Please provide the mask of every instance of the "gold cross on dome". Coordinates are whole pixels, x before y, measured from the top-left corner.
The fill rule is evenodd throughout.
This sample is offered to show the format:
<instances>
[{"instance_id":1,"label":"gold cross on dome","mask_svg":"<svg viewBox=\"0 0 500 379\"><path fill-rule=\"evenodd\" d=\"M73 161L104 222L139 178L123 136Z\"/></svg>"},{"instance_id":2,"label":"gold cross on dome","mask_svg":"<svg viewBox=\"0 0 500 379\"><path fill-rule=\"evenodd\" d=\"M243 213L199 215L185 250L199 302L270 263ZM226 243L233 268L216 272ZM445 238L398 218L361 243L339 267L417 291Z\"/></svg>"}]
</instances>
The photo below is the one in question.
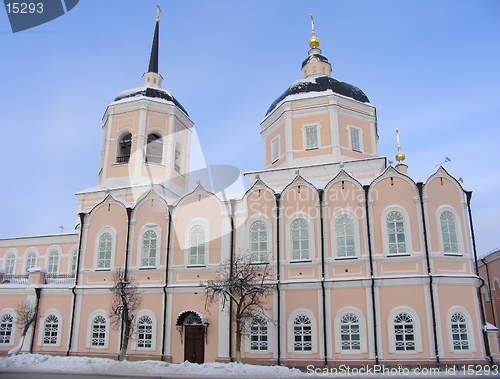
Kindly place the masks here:
<instances>
[{"instance_id":1,"label":"gold cross on dome","mask_svg":"<svg viewBox=\"0 0 500 379\"><path fill-rule=\"evenodd\" d=\"M157 22L159 22L159 13L162 12L160 8L160 5L156 4L157 8L158 8L157 13L156 23Z\"/></svg>"},{"instance_id":2,"label":"gold cross on dome","mask_svg":"<svg viewBox=\"0 0 500 379\"><path fill-rule=\"evenodd\" d=\"M60 232L62 233L63 228L64 229L63 225L61 225L58 227L62 230Z\"/></svg>"},{"instance_id":3,"label":"gold cross on dome","mask_svg":"<svg viewBox=\"0 0 500 379\"><path fill-rule=\"evenodd\" d=\"M314 25L313 15L311 14L310 13L311 18L312 30L312 35L315 36Z\"/></svg>"}]
</instances>

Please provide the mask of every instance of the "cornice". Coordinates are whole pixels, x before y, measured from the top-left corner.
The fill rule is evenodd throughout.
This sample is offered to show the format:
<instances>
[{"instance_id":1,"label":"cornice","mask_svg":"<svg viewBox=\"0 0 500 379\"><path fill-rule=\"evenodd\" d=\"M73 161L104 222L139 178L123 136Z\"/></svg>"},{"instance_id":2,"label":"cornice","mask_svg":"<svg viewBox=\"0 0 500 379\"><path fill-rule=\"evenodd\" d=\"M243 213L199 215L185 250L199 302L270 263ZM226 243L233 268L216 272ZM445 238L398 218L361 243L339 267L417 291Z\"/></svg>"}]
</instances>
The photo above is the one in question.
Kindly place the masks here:
<instances>
[{"instance_id":1,"label":"cornice","mask_svg":"<svg viewBox=\"0 0 500 379\"><path fill-rule=\"evenodd\" d=\"M73 232L75 233L71 233L48 235L20 237L0 239L0 247L14 247L25 246L30 247L34 245L40 246L41 245L51 245L72 244L77 243L79 234L78 232Z\"/></svg>"}]
</instances>

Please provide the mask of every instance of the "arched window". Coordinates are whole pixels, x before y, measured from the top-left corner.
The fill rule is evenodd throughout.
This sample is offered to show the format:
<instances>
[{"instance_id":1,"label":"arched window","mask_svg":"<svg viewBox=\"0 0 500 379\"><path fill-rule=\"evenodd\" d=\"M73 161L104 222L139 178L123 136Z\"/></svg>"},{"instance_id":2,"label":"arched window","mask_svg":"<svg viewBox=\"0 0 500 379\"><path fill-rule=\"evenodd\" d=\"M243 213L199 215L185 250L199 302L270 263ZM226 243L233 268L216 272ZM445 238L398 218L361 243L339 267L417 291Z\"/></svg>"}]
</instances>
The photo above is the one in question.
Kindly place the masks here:
<instances>
[{"instance_id":1,"label":"arched window","mask_svg":"<svg viewBox=\"0 0 500 379\"><path fill-rule=\"evenodd\" d=\"M111 268L111 259L112 247L113 239L110 233L107 232L102 234L99 240L99 246L97 268Z\"/></svg>"},{"instance_id":2,"label":"arched window","mask_svg":"<svg viewBox=\"0 0 500 379\"><path fill-rule=\"evenodd\" d=\"M395 351L416 351L415 340L415 331L413 318L409 314L405 313L400 313L395 317L394 322L395 344Z\"/></svg>"},{"instance_id":3,"label":"arched window","mask_svg":"<svg viewBox=\"0 0 500 379\"><path fill-rule=\"evenodd\" d=\"M56 273L58 272L59 258L59 253L56 249L52 249L49 253L48 259L47 270L49 274L52 273Z\"/></svg>"},{"instance_id":4,"label":"arched window","mask_svg":"<svg viewBox=\"0 0 500 379\"><path fill-rule=\"evenodd\" d=\"M146 162L150 163L161 164L162 162L162 157L163 145L162 141L161 136L155 133L150 133L147 138L146 157Z\"/></svg>"},{"instance_id":5,"label":"arched window","mask_svg":"<svg viewBox=\"0 0 500 379\"><path fill-rule=\"evenodd\" d=\"M267 322L264 318L260 317L256 317L252 319L250 331L250 347L251 351L268 351L268 331Z\"/></svg>"},{"instance_id":6,"label":"arched window","mask_svg":"<svg viewBox=\"0 0 500 379\"><path fill-rule=\"evenodd\" d=\"M294 337L294 351L312 351L312 325L310 320L307 316L301 315L294 319L293 325Z\"/></svg>"},{"instance_id":7,"label":"arched window","mask_svg":"<svg viewBox=\"0 0 500 379\"><path fill-rule=\"evenodd\" d=\"M467 326L467 320L463 313L457 312L452 315L451 320L451 329L453 344L453 350L458 351L469 350L469 340Z\"/></svg>"},{"instance_id":8,"label":"arched window","mask_svg":"<svg viewBox=\"0 0 500 379\"><path fill-rule=\"evenodd\" d=\"M189 265L205 265L205 229L201 226L196 226L191 229L190 234L190 240Z\"/></svg>"},{"instance_id":9,"label":"arched window","mask_svg":"<svg viewBox=\"0 0 500 379\"><path fill-rule=\"evenodd\" d=\"M336 218L335 223L336 230L337 252L337 257L350 257L356 255L355 244L355 235L354 222L352 217L346 214L343 214Z\"/></svg>"},{"instance_id":10,"label":"arched window","mask_svg":"<svg viewBox=\"0 0 500 379\"><path fill-rule=\"evenodd\" d=\"M343 351L357 351L361 350L360 333L360 324L359 320L355 314L349 313L343 316L340 322L341 332L341 347Z\"/></svg>"},{"instance_id":11,"label":"arched window","mask_svg":"<svg viewBox=\"0 0 500 379\"><path fill-rule=\"evenodd\" d=\"M13 328L14 320L13 316L9 314L6 314L1 317L0 322L0 344L9 344L12 342L11 339L13 331Z\"/></svg>"},{"instance_id":12,"label":"arched window","mask_svg":"<svg viewBox=\"0 0 500 379\"><path fill-rule=\"evenodd\" d=\"M309 259L309 227L308 222L304 219L299 218L293 221L291 225L292 249L292 260L302 260Z\"/></svg>"},{"instance_id":13,"label":"arched window","mask_svg":"<svg viewBox=\"0 0 500 379\"><path fill-rule=\"evenodd\" d=\"M457 237L457 232L455 218L453 214L449 211L446 211L441 214L440 219L444 253L459 253Z\"/></svg>"},{"instance_id":14,"label":"arched window","mask_svg":"<svg viewBox=\"0 0 500 379\"><path fill-rule=\"evenodd\" d=\"M92 325L92 334L91 345L97 347L104 347L106 343L106 320L103 316L99 315L93 318Z\"/></svg>"},{"instance_id":15,"label":"arched window","mask_svg":"<svg viewBox=\"0 0 500 379\"><path fill-rule=\"evenodd\" d=\"M138 332L137 341L137 348L152 348L153 330L153 323L150 317L146 316L141 316L138 321L138 325L137 334Z\"/></svg>"},{"instance_id":16,"label":"arched window","mask_svg":"<svg viewBox=\"0 0 500 379\"><path fill-rule=\"evenodd\" d=\"M392 211L386 217L388 237L389 239L389 254L405 254L407 250L406 249L406 241L405 232L404 217L402 213L396 211Z\"/></svg>"},{"instance_id":17,"label":"arched window","mask_svg":"<svg viewBox=\"0 0 500 379\"><path fill-rule=\"evenodd\" d=\"M125 132L119 139L117 150L116 163L128 163L130 159L131 147L132 138L132 134L128 132Z\"/></svg>"},{"instance_id":18,"label":"arched window","mask_svg":"<svg viewBox=\"0 0 500 379\"><path fill-rule=\"evenodd\" d=\"M45 319L43 339L43 344L46 345L56 345L58 340L59 321L57 316L51 314Z\"/></svg>"},{"instance_id":19,"label":"arched window","mask_svg":"<svg viewBox=\"0 0 500 379\"><path fill-rule=\"evenodd\" d=\"M251 262L268 262L267 233L267 227L265 223L261 221L256 221L251 225L250 230L251 256Z\"/></svg>"},{"instance_id":20,"label":"arched window","mask_svg":"<svg viewBox=\"0 0 500 379\"><path fill-rule=\"evenodd\" d=\"M28 270L36 266L37 262L37 259L36 252L32 251L29 251L26 255L25 272L28 273Z\"/></svg>"},{"instance_id":21,"label":"arched window","mask_svg":"<svg viewBox=\"0 0 500 379\"><path fill-rule=\"evenodd\" d=\"M15 272L16 255L14 252L10 252L6 254L5 269L5 273L8 274L14 274Z\"/></svg>"},{"instance_id":22,"label":"arched window","mask_svg":"<svg viewBox=\"0 0 500 379\"><path fill-rule=\"evenodd\" d=\"M142 251L141 262L141 266L146 267L154 267L156 264L157 239L157 234L151 230L147 230L143 235Z\"/></svg>"}]
</instances>

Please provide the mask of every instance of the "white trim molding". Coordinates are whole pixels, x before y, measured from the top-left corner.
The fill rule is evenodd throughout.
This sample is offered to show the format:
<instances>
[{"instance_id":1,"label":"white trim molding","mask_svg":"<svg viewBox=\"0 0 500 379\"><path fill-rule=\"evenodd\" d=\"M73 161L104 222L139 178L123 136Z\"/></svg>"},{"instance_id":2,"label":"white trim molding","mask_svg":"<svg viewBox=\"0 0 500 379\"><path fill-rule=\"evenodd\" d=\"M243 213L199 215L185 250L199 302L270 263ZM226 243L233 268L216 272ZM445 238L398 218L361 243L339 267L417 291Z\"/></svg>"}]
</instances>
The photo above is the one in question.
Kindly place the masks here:
<instances>
[{"instance_id":1,"label":"white trim molding","mask_svg":"<svg viewBox=\"0 0 500 379\"><path fill-rule=\"evenodd\" d=\"M447 255L463 255L465 251L464 244L461 222L462 221L456 210L452 207L448 205L443 205L438 208L436 215L436 219L438 231L439 247L441 253ZM447 254L444 250L444 246L443 235L441 227L441 222L440 218L442 214L447 211L454 215L455 229L458 246L458 253L448 252Z\"/></svg>"},{"instance_id":2,"label":"white trim molding","mask_svg":"<svg viewBox=\"0 0 500 379\"><path fill-rule=\"evenodd\" d=\"M150 269L154 268L158 268L160 264L161 251L162 245L162 229L156 224L150 223L146 223L140 230L138 234L136 264L138 268L143 269L149 268ZM142 265L143 245L144 234L148 231L153 231L156 235L156 242L155 265Z\"/></svg>"},{"instance_id":3,"label":"white trim molding","mask_svg":"<svg viewBox=\"0 0 500 379\"><path fill-rule=\"evenodd\" d=\"M46 311L40 319L40 326L38 332L38 346L48 346L59 347L61 346L61 342L63 327L63 319L62 315L57 309L51 309ZM56 338L54 344L48 343L44 343L46 323L47 319L51 316L56 316L58 321L57 324L57 333Z\"/></svg>"},{"instance_id":4,"label":"white trim molding","mask_svg":"<svg viewBox=\"0 0 500 379\"><path fill-rule=\"evenodd\" d=\"M93 270L105 270L109 271L115 267L116 246L117 242L117 231L113 227L109 226L103 226L96 235L94 246L93 263ZM99 244L101 236L106 233L108 233L111 235L112 239L110 266L109 268L98 268L99 256Z\"/></svg>"},{"instance_id":5,"label":"white trim molding","mask_svg":"<svg viewBox=\"0 0 500 379\"><path fill-rule=\"evenodd\" d=\"M141 351L156 351L156 342L158 334L157 324L157 320L155 314L149 310L142 310L137 313L134 319L134 332L132 340L132 350ZM152 338L151 339L151 347L138 347L138 336L139 332L138 325L139 321L143 316L148 318L152 321L151 328L152 326L151 334Z\"/></svg>"},{"instance_id":6,"label":"white trim molding","mask_svg":"<svg viewBox=\"0 0 500 379\"><path fill-rule=\"evenodd\" d=\"M359 127L348 124L346 128L347 129L349 145L349 149L353 151L362 153L365 151L363 141L363 129ZM359 150L353 148L353 142L351 136L351 130L356 130L358 133L359 146Z\"/></svg>"},{"instance_id":7,"label":"white trim molding","mask_svg":"<svg viewBox=\"0 0 500 379\"><path fill-rule=\"evenodd\" d=\"M382 211L380 220L382 233L383 251L384 256L399 256L410 255L414 254L411 229L411 224L410 217L406 209L398 205L391 205L386 208ZM390 254L389 251L389 240L387 224L387 217L389 213L394 211L398 212L403 215L404 219L404 230L406 249L406 253Z\"/></svg>"},{"instance_id":8,"label":"white trim molding","mask_svg":"<svg viewBox=\"0 0 500 379\"><path fill-rule=\"evenodd\" d=\"M86 348L91 349L108 349L109 345L110 333L110 321L108 313L102 310L95 310L90 316L87 322L86 344ZM99 316L102 316L105 321L105 326L104 331L105 335L104 340L104 346L92 346L93 330L93 323L94 319Z\"/></svg>"},{"instance_id":9,"label":"white trim molding","mask_svg":"<svg viewBox=\"0 0 500 379\"><path fill-rule=\"evenodd\" d=\"M301 128L302 136L302 146L304 151L306 151L318 149L322 147L321 138L321 131L322 127L320 123L312 123L310 124L303 124ZM313 127L315 127L316 135L316 146L311 147L307 147L307 129Z\"/></svg>"},{"instance_id":10,"label":"white trim molding","mask_svg":"<svg viewBox=\"0 0 500 379\"><path fill-rule=\"evenodd\" d=\"M387 321L388 335L389 346L388 347L389 353L405 355L406 354L414 354L423 352L422 336L420 320L417 313L412 309L406 306L402 306L396 308L392 310L388 317ZM395 334L394 321L397 315L401 314L403 313L408 314L412 318L413 322L413 332L414 336L415 350L403 351L396 351L396 338Z\"/></svg>"},{"instance_id":11,"label":"white trim molding","mask_svg":"<svg viewBox=\"0 0 500 379\"><path fill-rule=\"evenodd\" d=\"M359 354L368 352L366 320L364 314L359 310L355 308L351 307L345 307L338 311L334 319L335 352L341 354ZM358 320L359 326L360 350L343 350L342 347L341 321L343 317L348 314L352 314L356 316Z\"/></svg>"},{"instance_id":12,"label":"white trim molding","mask_svg":"<svg viewBox=\"0 0 500 379\"><path fill-rule=\"evenodd\" d=\"M287 322L287 348L288 352L294 354L307 355L314 354L318 352L318 346L317 323L316 318L312 312L306 309L297 309L290 313ZM295 351L294 348L294 323L295 319L300 316L306 316L310 320L311 324L311 351Z\"/></svg>"},{"instance_id":13,"label":"white trim molding","mask_svg":"<svg viewBox=\"0 0 500 379\"><path fill-rule=\"evenodd\" d=\"M201 218L197 218L190 221L186 228L185 232L184 259L184 267L204 267L208 265L210 261L210 247L211 233L210 226L209 222L205 219ZM197 226L201 226L204 230L205 234L205 239L204 264L189 264L191 244L190 239L190 233L192 229Z\"/></svg>"},{"instance_id":14,"label":"white trim molding","mask_svg":"<svg viewBox=\"0 0 500 379\"><path fill-rule=\"evenodd\" d=\"M331 250L331 258L339 258L360 257L360 239L359 224L359 220L355 212L350 209L346 208L335 212L330 221ZM355 252L354 256L345 255L340 257L338 254L337 238L336 227L336 219L342 215L346 215L353 219L354 233L354 246Z\"/></svg>"},{"instance_id":15,"label":"white trim molding","mask_svg":"<svg viewBox=\"0 0 500 379\"><path fill-rule=\"evenodd\" d=\"M9 342L5 343L3 340L5 336L6 335L2 335L2 339L0 339L0 346L13 346L15 341L16 334L17 328L18 330L17 319L17 314L15 310L11 308L5 308L7 309L3 309L0 313L0 322L4 316L10 316L12 317L12 321L11 325L10 332ZM2 333L7 332L4 330L2 330Z\"/></svg>"},{"instance_id":16,"label":"white trim molding","mask_svg":"<svg viewBox=\"0 0 500 379\"><path fill-rule=\"evenodd\" d=\"M310 215L301 211L299 211L292 214L288 219L286 223L286 227L285 231L286 235L286 260L289 262L311 261L315 260L316 256L315 243L315 234L314 221ZM309 253L309 257L306 259L301 259L293 260L292 252L293 248L292 236L291 227L292 223L298 219L303 219L308 222Z\"/></svg>"},{"instance_id":17,"label":"white trim molding","mask_svg":"<svg viewBox=\"0 0 500 379\"><path fill-rule=\"evenodd\" d=\"M466 309L460 306L453 306L447 313L446 320L448 336L449 352L457 354L468 354L476 352L476 343L471 315ZM466 319L467 332L467 336L469 344L469 349L457 350L454 349L452 328L451 323L451 317L457 313L461 313Z\"/></svg>"}]
</instances>

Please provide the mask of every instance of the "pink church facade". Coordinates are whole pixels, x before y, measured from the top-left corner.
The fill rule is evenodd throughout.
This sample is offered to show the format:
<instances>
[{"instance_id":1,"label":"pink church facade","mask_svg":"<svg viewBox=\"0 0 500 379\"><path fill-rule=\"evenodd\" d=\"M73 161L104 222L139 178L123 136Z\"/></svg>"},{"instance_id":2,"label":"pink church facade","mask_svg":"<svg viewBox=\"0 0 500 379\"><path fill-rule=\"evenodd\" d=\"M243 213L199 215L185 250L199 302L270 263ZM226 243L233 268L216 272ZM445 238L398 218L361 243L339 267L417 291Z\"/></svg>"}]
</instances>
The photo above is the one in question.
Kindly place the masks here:
<instances>
[{"instance_id":1,"label":"pink church facade","mask_svg":"<svg viewBox=\"0 0 500 379\"><path fill-rule=\"evenodd\" d=\"M127 358L163 360L171 362L230 362L235 356L234 324L220 305L205 309L203 282L216 278L222 263L241 251L249 251L255 264L268 263L278 290L267 298L267 320L257 318L246 325L249 336L242 345L242 362L293 366L384 363L389 364L486 363L499 358L497 332L487 328L477 293L481 281L475 270L469 208L470 195L442 166L422 182L411 178L403 159L394 167L378 154L376 109L360 89L332 78L330 64L312 37L308 56L302 64L302 77L272 104L261 124L264 150L264 169L244 174L252 185L242 196L214 193L199 184L189 191L189 163L192 122L182 105L160 85L163 79L157 69L157 51L153 48L149 70L143 77L143 87L122 92L108 107L103 118L103 135L98 186L77 193L78 210L76 231L57 235L0 239L0 355L4 355L21 341L15 322L17 305L28 299L37 305L39 317L26 339L21 351L59 355L81 355L116 358L120 348L120 333L111 327L109 312L114 267L124 267L141 290L142 303L134 318L136 332L129 345Z\"/></svg>"}]
</instances>

